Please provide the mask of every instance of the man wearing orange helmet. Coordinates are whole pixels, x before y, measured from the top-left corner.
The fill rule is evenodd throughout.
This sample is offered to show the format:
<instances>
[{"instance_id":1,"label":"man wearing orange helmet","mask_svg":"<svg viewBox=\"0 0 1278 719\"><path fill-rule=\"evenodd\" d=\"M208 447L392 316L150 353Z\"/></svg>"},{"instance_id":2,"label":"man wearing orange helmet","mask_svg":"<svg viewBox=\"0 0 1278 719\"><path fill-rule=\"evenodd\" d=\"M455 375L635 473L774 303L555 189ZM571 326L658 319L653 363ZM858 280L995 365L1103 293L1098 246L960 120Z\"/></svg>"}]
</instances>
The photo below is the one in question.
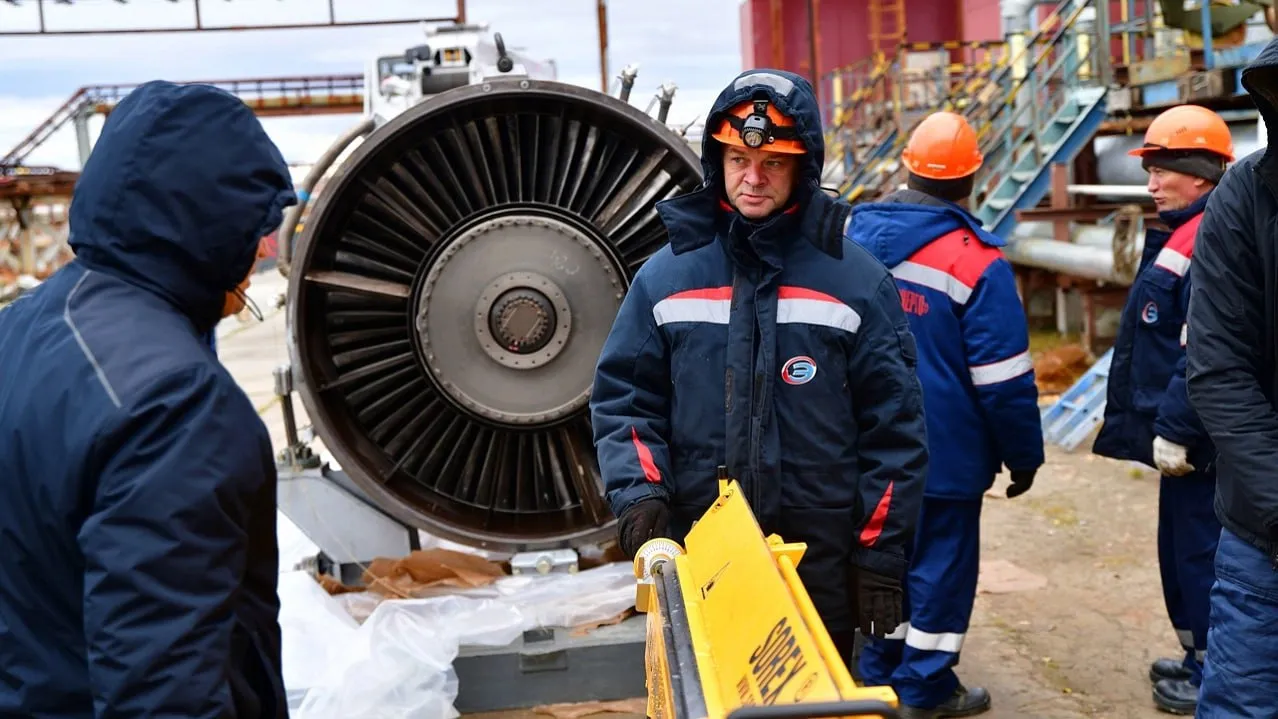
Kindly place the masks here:
<instances>
[{"instance_id":1,"label":"man wearing orange helmet","mask_svg":"<svg viewBox=\"0 0 1278 719\"><path fill-rule=\"evenodd\" d=\"M797 74L761 69L744 72L721 93L708 116L701 157L705 181L698 190L656 205L671 240L638 270L599 358L590 406L599 463L623 551L632 556L644 541L660 535L680 539L717 497L718 468L739 480L763 530L808 546L798 569L816 608L845 659L850 659L856 627L869 636L883 636L899 624L907 543L913 534L928 459L913 339L892 278L874 258L843 237L850 206L827 196L818 186L825 150L819 110L811 85Z\"/></svg>"},{"instance_id":2,"label":"man wearing orange helmet","mask_svg":"<svg viewBox=\"0 0 1278 719\"><path fill-rule=\"evenodd\" d=\"M1229 128L1217 114L1197 105L1174 106L1156 117L1147 130L1143 146L1130 151L1148 172L1148 189L1167 229L1147 229L1141 264L1127 296L1112 356L1103 424L1092 450L1105 457L1141 462L1160 471L1158 550L1165 605L1185 655L1182 659L1159 659L1149 668L1157 707L1176 713L1193 712L1202 675L1202 658L1207 646L1210 592L1215 576L1212 565L1221 528L1211 509L1214 492L1214 446L1190 405L1185 384L1185 324L1191 291L1190 266L1198 227L1209 198L1234 153Z\"/></svg>"},{"instance_id":3,"label":"man wearing orange helmet","mask_svg":"<svg viewBox=\"0 0 1278 719\"><path fill-rule=\"evenodd\" d=\"M1010 469L1012 483L1006 496L1017 497L1029 489L1044 457L1036 384L1028 350L1028 329L1011 267L999 249L1004 241L986 231L964 207L982 160L975 131L961 115L940 111L927 117L912 134L901 158L909 172L908 187L878 202L856 206L849 227L850 238L868 249L892 271L919 348L918 375L923 386L931 465L906 583L906 619L887 640L867 642L859 667L868 684L891 684L902 701L902 717L948 717L978 714L990 708L990 695L981 687L964 688L954 672L974 605L978 572L982 498L1004 464Z\"/></svg>"},{"instance_id":4,"label":"man wearing orange helmet","mask_svg":"<svg viewBox=\"0 0 1278 719\"><path fill-rule=\"evenodd\" d=\"M1188 312L1188 391L1193 407L1216 447L1214 510L1222 526L1214 562L1216 580L1210 594L1210 629L1196 716L1205 718L1274 717L1278 684L1278 432L1278 246L1275 242L1275 223L1278 218L1278 166L1273 147L1262 146L1230 167L1209 200L1199 230L1192 262L1194 285ZM1241 80L1268 128L1278 128L1278 41L1272 41L1241 74Z\"/></svg>"}]
</instances>

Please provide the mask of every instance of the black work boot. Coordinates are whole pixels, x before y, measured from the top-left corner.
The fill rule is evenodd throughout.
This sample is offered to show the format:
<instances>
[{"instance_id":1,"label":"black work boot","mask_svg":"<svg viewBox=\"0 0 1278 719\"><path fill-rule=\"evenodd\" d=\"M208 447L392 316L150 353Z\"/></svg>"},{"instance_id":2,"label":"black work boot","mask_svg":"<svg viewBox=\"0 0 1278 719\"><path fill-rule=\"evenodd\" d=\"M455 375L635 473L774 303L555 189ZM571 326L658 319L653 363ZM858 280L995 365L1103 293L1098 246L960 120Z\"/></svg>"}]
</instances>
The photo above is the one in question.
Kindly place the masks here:
<instances>
[{"instance_id":1,"label":"black work boot","mask_svg":"<svg viewBox=\"0 0 1278 719\"><path fill-rule=\"evenodd\" d=\"M944 703L932 709L925 709L901 704L899 714L902 719L940 719L950 717L965 717L983 713L989 710L991 706L991 700L988 691L980 687L966 688L960 684L955 691L954 695Z\"/></svg>"},{"instance_id":2,"label":"black work boot","mask_svg":"<svg viewBox=\"0 0 1278 719\"><path fill-rule=\"evenodd\" d=\"M1189 680L1192 676L1191 672L1184 665L1182 661L1168 658L1160 658L1152 663L1149 672L1150 681L1155 683L1163 679L1176 680Z\"/></svg>"},{"instance_id":3,"label":"black work boot","mask_svg":"<svg viewBox=\"0 0 1278 719\"><path fill-rule=\"evenodd\" d=\"M1199 687L1192 685L1189 680L1169 679L1164 679L1156 682L1153 688L1153 700L1158 709L1168 713L1180 715L1193 715L1196 710L1197 698Z\"/></svg>"}]
</instances>

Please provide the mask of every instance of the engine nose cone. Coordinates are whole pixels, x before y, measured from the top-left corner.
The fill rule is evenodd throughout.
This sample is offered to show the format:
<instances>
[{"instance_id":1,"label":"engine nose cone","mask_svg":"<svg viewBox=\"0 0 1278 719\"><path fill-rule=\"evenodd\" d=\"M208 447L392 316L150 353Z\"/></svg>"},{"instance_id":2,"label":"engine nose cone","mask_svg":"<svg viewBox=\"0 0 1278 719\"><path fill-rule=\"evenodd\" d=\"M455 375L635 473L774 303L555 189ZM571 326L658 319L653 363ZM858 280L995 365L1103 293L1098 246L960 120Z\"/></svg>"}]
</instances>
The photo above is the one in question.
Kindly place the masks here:
<instances>
[{"instance_id":1,"label":"engine nose cone","mask_svg":"<svg viewBox=\"0 0 1278 719\"><path fill-rule=\"evenodd\" d=\"M528 355L543 349L550 340L554 330L556 321L555 311L549 299L537 290L529 288L519 288L506 292L493 303L488 314L488 327L497 344L515 355Z\"/></svg>"}]
</instances>

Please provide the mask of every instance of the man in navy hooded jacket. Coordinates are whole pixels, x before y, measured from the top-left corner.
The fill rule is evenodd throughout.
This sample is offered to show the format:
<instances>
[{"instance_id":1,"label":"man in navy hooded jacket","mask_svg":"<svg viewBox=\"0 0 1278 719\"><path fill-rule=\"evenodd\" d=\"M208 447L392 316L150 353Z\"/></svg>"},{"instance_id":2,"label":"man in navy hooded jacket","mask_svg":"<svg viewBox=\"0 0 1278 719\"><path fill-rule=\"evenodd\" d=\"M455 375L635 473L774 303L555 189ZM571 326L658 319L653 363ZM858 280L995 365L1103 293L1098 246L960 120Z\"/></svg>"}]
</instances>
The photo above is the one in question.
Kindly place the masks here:
<instances>
[{"instance_id":1,"label":"man in navy hooded jacket","mask_svg":"<svg viewBox=\"0 0 1278 719\"><path fill-rule=\"evenodd\" d=\"M5 529L0 561L0 716L68 719L286 717L278 619L275 478L269 435L248 398L214 357L205 338L218 319L242 307L241 285L253 267L259 241L281 222L283 209L295 202L287 165L252 113L238 98L209 86L179 86L157 80L134 89L111 113L75 189L69 219L75 260L0 313L0 527Z\"/></svg>"},{"instance_id":2,"label":"man in navy hooded jacket","mask_svg":"<svg viewBox=\"0 0 1278 719\"><path fill-rule=\"evenodd\" d=\"M763 69L744 72L722 91L708 116L702 151L704 182L699 190L657 205L671 241L638 270L598 361L591 406L596 445L608 499L619 520L619 542L629 556L653 536L680 538L717 498L717 467L739 480L762 529L809 546L798 569L813 602L844 657L850 657L855 628L880 637L899 622L905 549L914 531L927 462L921 392L915 373L916 351L893 279L877 261L842 235L850 207L825 195L818 185L825 151L818 107L809 82L792 73Z\"/></svg>"},{"instance_id":3,"label":"man in navy hooded jacket","mask_svg":"<svg viewBox=\"0 0 1278 719\"><path fill-rule=\"evenodd\" d=\"M1212 509L1215 492L1215 447L1190 404L1186 380L1187 317L1192 285L1191 260L1206 206L1234 151L1229 127L1219 115L1201 106L1181 105L1163 112L1148 126L1143 146L1130 151L1149 173L1147 188L1167 229L1152 228L1146 232L1142 260L1123 309L1109 372L1104 420L1093 446L1094 453L1115 459L1137 461L1160 470L1157 553L1168 618L1184 651L1183 659L1160 658L1151 665L1152 697L1157 707L1179 714L1194 713L1211 619L1210 596L1216 577L1213 565L1222 527Z\"/></svg>"},{"instance_id":4,"label":"man in navy hooded jacket","mask_svg":"<svg viewBox=\"0 0 1278 719\"><path fill-rule=\"evenodd\" d=\"M880 202L856 207L849 226L849 236L877 256L893 273L919 347L919 375L924 391L931 463L906 588L906 621L886 640L867 643L859 667L869 685L891 684L901 699L903 717L967 716L987 710L991 701L985 688L963 688L952 668L958 661L973 607L978 579L982 498L1004 464L1011 472L1010 498L1027 492L1044 458L1037 390L1028 349L1028 328L1011 267L998 248L1004 244L963 208L982 160L975 132L960 114L939 111L925 119L913 132L901 158L909 172L907 189L892 194Z\"/></svg>"}]
</instances>

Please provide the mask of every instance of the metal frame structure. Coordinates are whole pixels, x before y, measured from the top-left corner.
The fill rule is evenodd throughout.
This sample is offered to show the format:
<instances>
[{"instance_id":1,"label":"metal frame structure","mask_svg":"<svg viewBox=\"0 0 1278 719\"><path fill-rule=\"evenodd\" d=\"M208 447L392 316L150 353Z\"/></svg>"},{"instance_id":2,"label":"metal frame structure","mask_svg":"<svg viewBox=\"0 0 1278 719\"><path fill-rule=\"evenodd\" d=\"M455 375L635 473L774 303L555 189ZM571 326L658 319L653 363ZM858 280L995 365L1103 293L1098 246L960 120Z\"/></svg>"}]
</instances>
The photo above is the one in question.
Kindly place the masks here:
<instances>
[{"instance_id":1,"label":"metal frame structure","mask_svg":"<svg viewBox=\"0 0 1278 719\"><path fill-rule=\"evenodd\" d=\"M466 9L465 0L457 0L456 15L449 17L423 17L381 20L349 21L337 21L335 14L334 0L328 0L329 17L327 22L309 23L295 23L272 25L244 25L210 26L203 24L201 4L208 0L188 0L194 7L194 25L187 27L97 29L54 30L47 28L44 9L46 0L4 0L10 5L19 7L24 3L34 2L38 9L39 27L35 30L0 30L0 36L52 36L197 32L268 30L311 29L394 25L425 23L451 23L464 24L466 20ZM74 0L50 0L51 4L74 5ZM127 4L127 0L115 0L121 4ZM168 0L174 4L183 0Z\"/></svg>"},{"instance_id":2,"label":"metal frame structure","mask_svg":"<svg viewBox=\"0 0 1278 719\"><path fill-rule=\"evenodd\" d=\"M363 111L365 86L363 74L256 78L229 80L186 81L181 84L210 84L237 95L261 117L359 113ZM5 155L0 156L0 168L20 166L25 158L68 122L74 122L82 162L87 158L89 149L88 118L96 114L108 114L126 94L137 87L137 83L87 86L79 89L61 106Z\"/></svg>"}]
</instances>

